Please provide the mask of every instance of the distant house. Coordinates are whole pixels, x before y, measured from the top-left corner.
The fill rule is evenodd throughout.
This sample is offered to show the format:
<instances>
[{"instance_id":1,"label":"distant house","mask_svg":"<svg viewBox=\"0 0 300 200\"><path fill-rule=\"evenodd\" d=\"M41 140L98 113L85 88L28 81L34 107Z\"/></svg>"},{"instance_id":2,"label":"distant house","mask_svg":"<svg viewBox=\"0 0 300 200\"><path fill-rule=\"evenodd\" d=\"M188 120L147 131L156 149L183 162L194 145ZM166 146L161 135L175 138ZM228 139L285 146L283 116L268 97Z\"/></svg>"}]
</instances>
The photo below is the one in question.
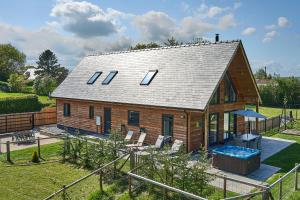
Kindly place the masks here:
<instances>
[{"instance_id":1,"label":"distant house","mask_svg":"<svg viewBox=\"0 0 300 200\"><path fill-rule=\"evenodd\" d=\"M30 68L28 69L24 72L25 73L23 74L28 76L28 80L36 80L34 79L38 76L36 75L35 74L36 69L34 68Z\"/></svg>"},{"instance_id":2,"label":"distant house","mask_svg":"<svg viewBox=\"0 0 300 200\"><path fill-rule=\"evenodd\" d=\"M263 86L276 84L276 81L275 81L271 79L256 79L256 82L258 86Z\"/></svg>"},{"instance_id":3,"label":"distant house","mask_svg":"<svg viewBox=\"0 0 300 200\"><path fill-rule=\"evenodd\" d=\"M110 130L122 128L126 130L132 130L137 133L144 130L147 134L146 143L154 143L159 134L170 136L174 139L179 139L183 141L188 151L197 150L201 145L207 148L212 145L222 143L233 135L244 131L244 118L233 114L232 111L245 108L245 104L256 104L258 109L260 98L257 86L248 61L241 41L220 42L187 45L101 54L88 56L84 58L59 87L51 95L57 99L57 127L62 128L66 127L71 130L78 129L84 133L109 134Z\"/></svg>"}]
</instances>

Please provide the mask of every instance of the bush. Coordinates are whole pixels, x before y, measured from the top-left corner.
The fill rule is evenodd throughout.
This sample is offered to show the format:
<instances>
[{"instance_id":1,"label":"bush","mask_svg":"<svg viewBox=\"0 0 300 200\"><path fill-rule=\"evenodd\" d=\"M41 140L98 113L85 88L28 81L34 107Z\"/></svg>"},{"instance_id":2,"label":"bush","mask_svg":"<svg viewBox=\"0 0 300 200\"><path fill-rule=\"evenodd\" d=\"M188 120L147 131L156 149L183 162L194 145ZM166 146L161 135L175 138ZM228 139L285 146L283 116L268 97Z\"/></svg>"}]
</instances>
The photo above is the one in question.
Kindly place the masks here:
<instances>
[{"instance_id":1,"label":"bush","mask_svg":"<svg viewBox=\"0 0 300 200\"><path fill-rule=\"evenodd\" d=\"M41 103L39 102L38 97L37 95L26 95L28 96L16 97L0 98L0 114L16 113L25 112L29 112L40 111L42 107Z\"/></svg>"},{"instance_id":2,"label":"bush","mask_svg":"<svg viewBox=\"0 0 300 200\"><path fill-rule=\"evenodd\" d=\"M10 86L12 92L23 92L25 90L26 84L25 76L23 75L15 74L11 74L9 80L8 78L8 82Z\"/></svg>"},{"instance_id":3,"label":"bush","mask_svg":"<svg viewBox=\"0 0 300 200\"><path fill-rule=\"evenodd\" d=\"M48 76L42 77L41 78L40 76L36 78L33 86L35 93L39 95L49 95L49 93L53 92L53 91L57 86L56 80Z\"/></svg>"},{"instance_id":4,"label":"bush","mask_svg":"<svg viewBox=\"0 0 300 200\"><path fill-rule=\"evenodd\" d=\"M32 160L30 160L34 163L39 163L40 161L38 155L36 151L34 151L32 155Z\"/></svg>"},{"instance_id":5,"label":"bush","mask_svg":"<svg viewBox=\"0 0 300 200\"><path fill-rule=\"evenodd\" d=\"M10 87L8 83L6 82L4 82L0 81L0 91L7 92L11 91L10 90Z\"/></svg>"}]
</instances>

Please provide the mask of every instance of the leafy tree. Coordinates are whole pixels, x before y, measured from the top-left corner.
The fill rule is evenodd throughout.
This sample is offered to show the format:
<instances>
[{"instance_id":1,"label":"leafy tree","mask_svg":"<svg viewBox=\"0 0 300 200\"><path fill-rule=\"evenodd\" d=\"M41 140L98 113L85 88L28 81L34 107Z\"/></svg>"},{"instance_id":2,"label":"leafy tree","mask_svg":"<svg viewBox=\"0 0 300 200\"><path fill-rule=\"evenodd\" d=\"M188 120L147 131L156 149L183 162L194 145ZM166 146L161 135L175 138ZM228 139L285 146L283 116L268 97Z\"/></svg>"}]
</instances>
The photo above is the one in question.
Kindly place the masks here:
<instances>
[{"instance_id":1,"label":"leafy tree","mask_svg":"<svg viewBox=\"0 0 300 200\"><path fill-rule=\"evenodd\" d=\"M49 76L38 76L35 80L33 87L36 94L41 95L47 95L52 92L57 87L57 83L55 79Z\"/></svg>"},{"instance_id":2,"label":"leafy tree","mask_svg":"<svg viewBox=\"0 0 300 200\"><path fill-rule=\"evenodd\" d=\"M267 78L267 74L263 68L260 68L260 69L256 71L255 76L256 79L266 79Z\"/></svg>"},{"instance_id":3,"label":"leafy tree","mask_svg":"<svg viewBox=\"0 0 300 200\"><path fill-rule=\"evenodd\" d=\"M173 37L172 36L171 38L167 39L167 41L163 43L167 46L176 46L182 44L182 41L181 43L178 41Z\"/></svg>"},{"instance_id":4,"label":"leafy tree","mask_svg":"<svg viewBox=\"0 0 300 200\"><path fill-rule=\"evenodd\" d=\"M8 80L9 85L12 92L23 92L25 90L26 84L25 76L24 75L20 75L15 73L16 74L11 74Z\"/></svg>"},{"instance_id":5,"label":"leafy tree","mask_svg":"<svg viewBox=\"0 0 300 200\"><path fill-rule=\"evenodd\" d=\"M130 47L129 50L136 50L143 49L156 48L160 47L160 45L154 42L151 42L147 44L141 43L137 43L134 47Z\"/></svg>"},{"instance_id":6,"label":"leafy tree","mask_svg":"<svg viewBox=\"0 0 300 200\"><path fill-rule=\"evenodd\" d=\"M0 81L7 81L10 75L14 73L20 73L20 69L23 65L24 66L26 60L26 56L25 54L21 52L10 44L0 44Z\"/></svg>"},{"instance_id":7,"label":"leafy tree","mask_svg":"<svg viewBox=\"0 0 300 200\"><path fill-rule=\"evenodd\" d=\"M58 74L56 78L57 83L58 85L62 83L68 75L69 74L69 70L68 69L64 67L60 67L59 69L58 67L57 74Z\"/></svg>"}]
</instances>

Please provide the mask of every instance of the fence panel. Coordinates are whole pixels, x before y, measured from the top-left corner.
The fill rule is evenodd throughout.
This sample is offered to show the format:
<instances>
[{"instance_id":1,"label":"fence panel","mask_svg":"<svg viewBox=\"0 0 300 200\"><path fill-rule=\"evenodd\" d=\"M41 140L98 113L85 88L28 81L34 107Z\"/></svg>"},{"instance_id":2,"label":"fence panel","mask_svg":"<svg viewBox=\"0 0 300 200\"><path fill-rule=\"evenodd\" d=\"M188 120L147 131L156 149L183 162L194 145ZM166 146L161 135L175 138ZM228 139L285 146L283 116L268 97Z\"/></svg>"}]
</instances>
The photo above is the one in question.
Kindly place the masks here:
<instances>
[{"instance_id":1,"label":"fence panel","mask_svg":"<svg viewBox=\"0 0 300 200\"><path fill-rule=\"evenodd\" d=\"M12 114L0 115L0 134L3 133L13 132L18 131L29 130L37 126L53 124L57 123L56 122L56 110L55 108L53 109L49 109L44 111L36 112L22 113Z\"/></svg>"}]
</instances>

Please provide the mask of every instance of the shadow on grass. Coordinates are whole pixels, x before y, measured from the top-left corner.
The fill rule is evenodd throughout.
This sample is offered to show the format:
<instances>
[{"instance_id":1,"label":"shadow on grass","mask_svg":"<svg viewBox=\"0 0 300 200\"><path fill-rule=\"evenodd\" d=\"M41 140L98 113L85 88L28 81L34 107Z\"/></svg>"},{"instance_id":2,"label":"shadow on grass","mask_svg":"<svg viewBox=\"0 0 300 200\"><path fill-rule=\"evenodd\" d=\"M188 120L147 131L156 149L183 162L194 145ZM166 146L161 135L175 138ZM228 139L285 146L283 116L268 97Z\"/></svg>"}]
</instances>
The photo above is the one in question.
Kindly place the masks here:
<instances>
[{"instance_id":1,"label":"shadow on grass","mask_svg":"<svg viewBox=\"0 0 300 200\"><path fill-rule=\"evenodd\" d=\"M300 150L300 144L298 143L294 143L278 153L270 157L262 163L274 166L279 167L281 168L280 172L284 172L285 173L289 171L294 167L295 167L295 163L300 163L300 158L299 154Z\"/></svg>"}]
</instances>

